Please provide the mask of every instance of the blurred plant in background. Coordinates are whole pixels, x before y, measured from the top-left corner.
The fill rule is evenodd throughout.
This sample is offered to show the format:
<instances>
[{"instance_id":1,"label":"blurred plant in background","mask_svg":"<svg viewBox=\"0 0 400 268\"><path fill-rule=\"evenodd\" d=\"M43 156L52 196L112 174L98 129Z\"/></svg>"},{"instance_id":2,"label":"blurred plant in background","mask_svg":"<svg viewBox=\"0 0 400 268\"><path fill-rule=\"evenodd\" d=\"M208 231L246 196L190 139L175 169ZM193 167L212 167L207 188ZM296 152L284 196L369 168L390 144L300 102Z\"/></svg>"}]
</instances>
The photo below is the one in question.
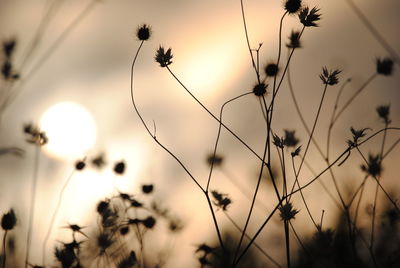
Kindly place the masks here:
<instances>
[{"instance_id":1,"label":"blurred plant in background","mask_svg":"<svg viewBox=\"0 0 400 268\"><path fill-rule=\"evenodd\" d=\"M308 74L322 83L318 96L309 100L302 85L291 76L299 66L293 64L294 56L299 49L308 49L304 41L309 33L322 25L324 10L300 0L284 0L281 9L278 32L276 60L268 60L264 67L260 62L266 47L262 42L254 47L244 1L240 0L240 12L250 65L245 74L254 78L237 96L225 95L218 114L181 79L174 67L181 51L159 45L153 58L143 58L141 53L157 32L154 27L144 23L136 29L136 45L130 72L130 97L132 106L146 133L184 172L192 184L190 189L183 190L170 181L171 187L167 195L180 196L185 204L183 191L204 196L194 202L204 205L210 216L206 228L195 233L204 232L204 241L191 241L192 256L184 255L174 242L178 233L185 233L184 223L173 203L171 208L153 194L160 189L155 183L142 183L137 191L122 189L118 181L125 176L131 161L118 159L110 169L104 152L94 156L89 152L74 163L55 200L47 201L56 204L54 212L49 207L47 214L44 239L37 245L32 245L32 238L39 226L35 219L39 172L43 168L40 161L42 150L52 137L34 123L24 124L23 131L26 142L35 145L34 165L29 195L29 211L9 210L3 214L1 222L3 233L1 256L1 267L119 267L171 267L172 256L197 260L197 267L400 267L400 253L398 188L388 188L385 169L394 162L389 161L400 142L398 116L392 112L394 107L397 112L399 104L394 100L389 104L374 104L375 118L371 118L371 125L379 119L380 127L347 125L337 132L339 122L345 117L358 117L347 112L375 80L398 77L399 56L396 51L375 28L373 23L353 1L345 0L368 30L387 52L388 56L375 58L374 72L364 81L347 90L354 80L345 77L349 70L323 66L320 74ZM170 144L162 130L157 132L157 122L148 123L146 109L142 109L141 92L146 90L134 82L142 77L134 72L143 61L150 61L163 69L191 99L213 123L213 127L203 128L203 132L213 133L208 145L212 152L205 157L207 168L205 179L193 172L187 160ZM3 115L29 81L42 67L100 1L88 1L76 17L69 22L40 57L35 56L45 34L53 19L62 13L62 1L49 1L40 23L20 63L14 63L19 43L17 37L3 40L1 61L0 124ZM88 227L76 222L65 222L61 228L68 230L70 237L59 241L51 241L61 207L71 202L64 194L77 174L89 169L101 171L110 170L112 194L97 202L95 218ZM237 177L237 170L249 162L232 165L228 160L233 155L224 153L222 145L228 139L236 140L235 151L243 159L251 155L252 166L257 166L256 179ZM247 113L254 117L245 125L261 143L255 143L237 129L226 117ZM0 157L12 154L24 157L24 149L8 144L0 148ZM253 97L253 109L226 111L234 104ZM281 105L295 109L290 122L285 122ZM31 249L40 247L41 261L32 263ZM335 207L331 210L319 203L321 196L328 197ZM15 230L24 218L19 215L28 214L28 223L25 231ZM185 148L199 144L199 137L189 137ZM219 181L222 173L234 187L227 187ZM294 26L285 42L283 35L287 25ZM332 136L338 133L347 136L338 143ZM329 213L334 220L327 223L323 216ZM236 193L244 196L249 206L237 197ZM266 233L275 234L267 239L259 237ZM362 176L348 184L348 177ZM308 62L301 62L300 66L307 71ZM50 247L54 251L51 258L46 255ZM299 105L304 99L310 108ZM161 164L153 161L154 168L160 168ZM189 214L200 214L196 207ZM194 118L190 123L197 127L198 123ZM321 47L324 53L331 53L327 48ZM172 129L172 137L180 131ZM168 243L159 242L167 236ZM152 81L158 78L150 73ZM121 105L111 100L113 106ZM295 133L305 133L302 138ZM357 174L345 170L357 170Z\"/></svg>"}]
</instances>

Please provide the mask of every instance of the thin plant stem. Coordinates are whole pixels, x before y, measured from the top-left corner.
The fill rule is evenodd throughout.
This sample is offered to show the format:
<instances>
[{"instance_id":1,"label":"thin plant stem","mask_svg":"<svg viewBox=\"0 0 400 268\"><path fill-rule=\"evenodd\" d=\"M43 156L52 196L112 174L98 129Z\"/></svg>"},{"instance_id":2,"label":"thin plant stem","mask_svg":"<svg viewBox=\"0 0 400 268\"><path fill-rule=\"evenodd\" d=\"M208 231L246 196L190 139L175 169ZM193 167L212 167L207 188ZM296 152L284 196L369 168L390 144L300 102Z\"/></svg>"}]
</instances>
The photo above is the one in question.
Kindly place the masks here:
<instances>
[{"instance_id":1,"label":"thin plant stem","mask_svg":"<svg viewBox=\"0 0 400 268\"><path fill-rule=\"evenodd\" d=\"M310 136L311 132L304 118L298 103L297 99L295 95L293 86L291 78L290 69L290 64L287 69L287 78L289 90L295 107L297 113L303 126L305 129L308 135ZM312 141L321 155L321 156L325 158L325 157L319 145L315 139L316 138L312 137ZM288 53L290 53L290 50L288 50Z\"/></svg>"},{"instance_id":2,"label":"thin plant stem","mask_svg":"<svg viewBox=\"0 0 400 268\"><path fill-rule=\"evenodd\" d=\"M268 144L268 139L267 139L264 146L263 158L260 169L259 175L256 186L253 196L250 208L246 218L245 224L238 244L236 248L235 253L233 259L233 263L235 263L241 247L243 240L245 232L246 234L247 229L250 219L254 206L257 195L261 181L264 168L264 164L266 156ZM268 118L268 113L267 116Z\"/></svg>"},{"instance_id":3,"label":"thin plant stem","mask_svg":"<svg viewBox=\"0 0 400 268\"><path fill-rule=\"evenodd\" d=\"M203 193L205 196L209 205L213 220L217 233L220 244L222 249L225 250L222 238L216 218L215 213L213 209L212 204L207 191L203 188L190 172L179 158L167 148L156 138L155 134L152 134L149 128L145 122L143 118L136 105L133 92L133 73L135 64L140 50L143 45L144 41L142 41L139 46L135 54L134 58L132 62L130 78L130 88L131 98L132 104L136 113L144 126L146 130L156 143L168 153L169 155L173 157L189 176L192 180Z\"/></svg>"},{"instance_id":4,"label":"thin plant stem","mask_svg":"<svg viewBox=\"0 0 400 268\"><path fill-rule=\"evenodd\" d=\"M187 88L171 70L168 65L166 67L167 69L173 77L185 90L207 113L219 123L230 133L241 143L256 156L259 160L263 160L261 156L260 156L242 139L235 133L224 123L220 121L219 120L199 99ZM268 164L264 162L265 165L269 165Z\"/></svg>"},{"instance_id":5,"label":"thin plant stem","mask_svg":"<svg viewBox=\"0 0 400 268\"><path fill-rule=\"evenodd\" d=\"M377 183L375 190L373 206L372 211L371 229L370 241L370 245L372 252L374 249L374 235L375 229L376 213L376 209L378 196L379 188L378 184Z\"/></svg>"},{"instance_id":6,"label":"thin plant stem","mask_svg":"<svg viewBox=\"0 0 400 268\"><path fill-rule=\"evenodd\" d=\"M264 250L255 242L254 241L254 246L269 260L276 266L280 268L282 268L282 266L274 259ZM244 231L239 227L239 226L226 211L222 211L224 212L224 214L236 229L241 233ZM245 237L250 240L250 236L249 236L246 232Z\"/></svg>"},{"instance_id":7,"label":"thin plant stem","mask_svg":"<svg viewBox=\"0 0 400 268\"><path fill-rule=\"evenodd\" d=\"M99 2L98 0L92 0L74 20L65 28L59 36L52 44L43 56L36 61L36 63L30 70L23 78L19 84L13 89L14 95L10 94L7 99L5 103L6 106L16 98L21 91L21 89L28 81L42 66L50 57L56 50L60 45L79 24L89 13L95 4Z\"/></svg>"},{"instance_id":8,"label":"thin plant stem","mask_svg":"<svg viewBox=\"0 0 400 268\"><path fill-rule=\"evenodd\" d=\"M382 46L394 59L397 64L400 64L400 57L398 53L396 51L386 40L373 25L358 7L352 0L346 0L346 1L357 16L364 25L370 32L374 37Z\"/></svg>"},{"instance_id":9,"label":"thin plant stem","mask_svg":"<svg viewBox=\"0 0 400 268\"><path fill-rule=\"evenodd\" d=\"M289 268L291 267L290 254L290 244L289 229L289 225L287 220L284 220L284 225L285 239L286 251L287 267Z\"/></svg>"},{"instance_id":10,"label":"thin plant stem","mask_svg":"<svg viewBox=\"0 0 400 268\"><path fill-rule=\"evenodd\" d=\"M30 255L31 241L32 234L32 230L35 213L36 191L38 178L38 174L40 158L40 145L35 145L35 152L33 176L33 180L31 188L31 194L29 214L28 226L28 230L26 244L25 264L25 268L27 268Z\"/></svg>"},{"instance_id":11,"label":"thin plant stem","mask_svg":"<svg viewBox=\"0 0 400 268\"><path fill-rule=\"evenodd\" d=\"M328 128L327 140L326 149L326 156L325 158L329 159L330 153L330 147L331 135L334 124L334 120L337 110L340 98L346 86L351 80L352 79L347 79L342 85L339 90L337 95L336 98L332 114Z\"/></svg>"},{"instance_id":12,"label":"thin plant stem","mask_svg":"<svg viewBox=\"0 0 400 268\"><path fill-rule=\"evenodd\" d=\"M221 107L220 112L219 121L222 122L223 109L224 109L227 104L242 97L249 95L252 92L247 92L233 98L225 102ZM213 159L215 159L216 155L221 132L221 126L222 128L221 122L218 127L218 130L216 140L214 147L213 154ZM208 191L211 179L213 169L214 165L214 161L212 161L210 169L209 176L207 182L206 191Z\"/></svg>"},{"instance_id":13,"label":"thin plant stem","mask_svg":"<svg viewBox=\"0 0 400 268\"><path fill-rule=\"evenodd\" d=\"M244 7L243 0L240 0L243 25L244 28L246 41L250 55L253 69L254 69L257 79L258 83L260 83L260 76L259 71L254 60L254 58L251 47L249 39L247 27L246 20L245 12Z\"/></svg>"},{"instance_id":14,"label":"thin plant stem","mask_svg":"<svg viewBox=\"0 0 400 268\"><path fill-rule=\"evenodd\" d=\"M387 128L381 129L375 132L368 137L364 140L359 143L358 146L354 147L349 147L342 152L339 156L319 173L310 180L309 182L297 189L288 194L288 196L291 196L303 189L307 188L316 181L324 174L335 165L339 163L339 164L343 164L343 158L346 160L351 152L352 150L357 149L362 145L366 143L370 140L376 137L377 135L386 130L393 130L400 131L400 128L394 127L389 127ZM388 197L398 210L399 210L396 204L386 192L386 194ZM384 191L383 187L380 188ZM367 161L365 158L363 160ZM379 181L376 182L379 183Z\"/></svg>"},{"instance_id":15,"label":"thin plant stem","mask_svg":"<svg viewBox=\"0 0 400 268\"><path fill-rule=\"evenodd\" d=\"M353 94L348 100L341 108L337 113L333 120L332 119L331 123L334 124L342 114L357 97L358 96L359 96L366 87L377 77L378 73L377 74L376 72L372 74L357 91L353 93Z\"/></svg>"},{"instance_id":16,"label":"thin plant stem","mask_svg":"<svg viewBox=\"0 0 400 268\"><path fill-rule=\"evenodd\" d=\"M6 245L8 230L5 230L3 237L3 247L2 262L2 268L6 268Z\"/></svg>"},{"instance_id":17,"label":"thin plant stem","mask_svg":"<svg viewBox=\"0 0 400 268\"><path fill-rule=\"evenodd\" d=\"M376 182L377 184L384 193L388 199L393 205L396 209L396 210L400 212L400 210L398 206L391 196L389 194L381 184L376 176L372 176ZM368 161L363 154L359 149L357 146L357 150L368 167L369 165ZM390 128L385 128L386 130Z\"/></svg>"},{"instance_id":18,"label":"thin plant stem","mask_svg":"<svg viewBox=\"0 0 400 268\"><path fill-rule=\"evenodd\" d=\"M318 226L315 221L312 215L305 198L302 190L300 190L300 194L303 202L307 211L308 214L310 218L317 230L318 230ZM298 179L298 175L297 177L294 163L294 157L292 157L292 164L295 175L295 183L296 181L299 188L299 189L301 188ZM286 193L287 195L287 191L286 189Z\"/></svg>"},{"instance_id":19,"label":"thin plant stem","mask_svg":"<svg viewBox=\"0 0 400 268\"><path fill-rule=\"evenodd\" d=\"M279 28L278 41L278 53L276 65L279 68L280 61L282 48L281 49L282 37L282 29L284 17L288 14L288 11L285 11L280 20ZM278 72L276 72L275 76L274 74L273 91L273 95L275 95L276 91L276 83Z\"/></svg>"},{"instance_id":20,"label":"thin plant stem","mask_svg":"<svg viewBox=\"0 0 400 268\"><path fill-rule=\"evenodd\" d=\"M234 263L233 268L237 266L240 261L247 252L251 246L252 246L256 239L259 235L275 213L281 205L284 200L284 198L282 198L275 207L272 211L267 217L263 223L259 228L255 234L237 259L236 259Z\"/></svg>"},{"instance_id":21,"label":"thin plant stem","mask_svg":"<svg viewBox=\"0 0 400 268\"><path fill-rule=\"evenodd\" d=\"M75 173L75 168L70 174L62 187L60 192L58 201L54 212L51 218L49 227L45 236L42 248L42 263L45 268L46 266L46 252L47 244L51 234L55 220L58 214L63 198L64 193L72 178L74 173Z\"/></svg>"}]
</instances>

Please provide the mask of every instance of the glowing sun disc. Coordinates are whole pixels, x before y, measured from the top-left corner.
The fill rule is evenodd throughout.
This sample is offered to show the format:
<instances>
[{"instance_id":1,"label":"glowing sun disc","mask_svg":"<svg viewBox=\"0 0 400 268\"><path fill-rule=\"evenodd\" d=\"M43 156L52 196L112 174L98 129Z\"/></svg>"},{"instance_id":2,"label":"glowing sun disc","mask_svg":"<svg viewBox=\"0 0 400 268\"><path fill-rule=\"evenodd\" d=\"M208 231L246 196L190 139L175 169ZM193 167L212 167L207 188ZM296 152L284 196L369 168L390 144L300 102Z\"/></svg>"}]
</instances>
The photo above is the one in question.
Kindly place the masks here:
<instances>
[{"instance_id":1,"label":"glowing sun disc","mask_svg":"<svg viewBox=\"0 0 400 268\"><path fill-rule=\"evenodd\" d=\"M76 158L81 157L95 144L96 138L96 126L92 115L82 106L76 103L70 102L64 102L56 104L45 111L40 120L40 126L43 131L45 131L49 140L45 147L46 151L55 156L65 158Z\"/></svg>"}]
</instances>

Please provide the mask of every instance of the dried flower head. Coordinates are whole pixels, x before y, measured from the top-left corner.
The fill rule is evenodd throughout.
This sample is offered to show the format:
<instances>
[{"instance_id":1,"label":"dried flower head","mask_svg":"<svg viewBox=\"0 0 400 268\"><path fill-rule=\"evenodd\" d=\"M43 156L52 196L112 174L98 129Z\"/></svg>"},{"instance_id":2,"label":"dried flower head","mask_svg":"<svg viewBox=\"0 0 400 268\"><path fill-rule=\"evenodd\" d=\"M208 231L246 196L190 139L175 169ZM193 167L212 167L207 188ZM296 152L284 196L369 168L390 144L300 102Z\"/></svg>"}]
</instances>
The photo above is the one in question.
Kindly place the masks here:
<instances>
[{"instance_id":1,"label":"dried flower head","mask_svg":"<svg viewBox=\"0 0 400 268\"><path fill-rule=\"evenodd\" d=\"M3 52L6 58L11 58L12 55L16 46L16 39L14 38L7 40L3 42Z\"/></svg>"},{"instance_id":2,"label":"dried flower head","mask_svg":"<svg viewBox=\"0 0 400 268\"><path fill-rule=\"evenodd\" d=\"M39 130L39 128L30 123L24 125L23 130L27 137L26 140L28 143L35 144L40 146L45 145L48 141L48 139L45 133L45 132Z\"/></svg>"},{"instance_id":3,"label":"dried flower head","mask_svg":"<svg viewBox=\"0 0 400 268\"><path fill-rule=\"evenodd\" d=\"M298 156L301 150L301 146L298 147L294 150L296 151L291 152L291 156L293 157Z\"/></svg>"},{"instance_id":4,"label":"dried flower head","mask_svg":"<svg viewBox=\"0 0 400 268\"><path fill-rule=\"evenodd\" d=\"M137 262L137 258L135 252L133 251L131 251L129 255L122 259L119 263L117 267L120 268L131 268L135 266Z\"/></svg>"},{"instance_id":5,"label":"dried flower head","mask_svg":"<svg viewBox=\"0 0 400 268\"><path fill-rule=\"evenodd\" d=\"M278 135L274 134L273 137L273 144L278 147L282 149L283 147L284 149L284 141L282 137L281 139Z\"/></svg>"},{"instance_id":6,"label":"dried flower head","mask_svg":"<svg viewBox=\"0 0 400 268\"><path fill-rule=\"evenodd\" d=\"M300 37L300 32L298 31L293 31L293 29L289 37L289 43L288 43L285 45L289 48L295 49L296 48L301 48Z\"/></svg>"},{"instance_id":7,"label":"dried flower head","mask_svg":"<svg viewBox=\"0 0 400 268\"><path fill-rule=\"evenodd\" d=\"M377 73L383 75L388 76L392 74L393 68L393 60L389 58L382 58L384 59L377 58L376 61L376 69Z\"/></svg>"},{"instance_id":8,"label":"dried flower head","mask_svg":"<svg viewBox=\"0 0 400 268\"><path fill-rule=\"evenodd\" d=\"M106 201L100 201L97 206L97 212L101 215L105 213L109 208L110 204L108 200Z\"/></svg>"},{"instance_id":9,"label":"dried flower head","mask_svg":"<svg viewBox=\"0 0 400 268\"><path fill-rule=\"evenodd\" d=\"M149 194L153 192L154 186L152 184L148 184L146 185L142 185L142 192L146 194Z\"/></svg>"},{"instance_id":10,"label":"dried flower head","mask_svg":"<svg viewBox=\"0 0 400 268\"><path fill-rule=\"evenodd\" d=\"M212 195L215 200L213 203L218 207L225 211L232 202L230 198L229 198L227 194L220 193L217 191L214 190L210 193L212 193Z\"/></svg>"},{"instance_id":11,"label":"dried flower head","mask_svg":"<svg viewBox=\"0 0 400 268\"><path fill-rule=\"evenodd\" d=\"M63 248L55 248L55 256L58 261L62 264L62 267L71 267L75 261L76 260L76 256L75 251L65 247Z\"/></svg>"},{"instance_id":12,"label":"dried flower head","mask_svg":"<svg viewBox=\"0 0 400 268\"><path fill-rule=\"evenodd\" d=\"M361 169L368 174L374 177L380 176L380 175L382 171L381 160L379 155L375 155L369 154L368 160L368 164L367 165L363 164L361 165Z\"/></svg>"},{"instance_id":13,"label":"dried flower head","mask_svg":"<svg viewBox=\"0 0 400 268\"><path fill-rule=\"evenodd\" d=\"M207 162L209 165L213 164L215 166L221 166L223 161L223 157L219 155L216 154L214 157L214 154L210 154L207 158Z\"/></svg>"},{"instance_id":14,"label":"dried flower head","mask_svg":"<svg viewBox=\"0 0 400 268\"><path fill-rule=\"evenodd\" d=\"M97 245L100 249L102 254L103 253L114 243L114 240L112 239L110 234L105 232L101 232L97 237Z\"/></svg>"},{"instance_id":15,"label":"dried flower head","mask_svg":"<svg viewBox=\"0 0 400 268\"><path fill-rule=\"evenodd\" d=\"M295 130L290 131L286 129L284 129L285 135L283 140L283 144L288 147L294 147L298 144L299 140L295 137Z\"/></svg>"},{"instance_id":16,"label":"dried flower head","mask_svg":"<svg viewBox=\"0 0 400 268\"><path fill-rule=\"evenodd\" d=\"M104 153L100 153L100 154L91 160L91 164L95 167L99 169L101 169L106 163Z\"/></svg>"},{"instance_id":17,"label":"dried flower head","mask_svg":"<svg viewBox=\"0 0 400 268\"><path fill-rule=\"evenodd\" d=\"M150 216L145 219L140 222L147 228L150 229L152 229L156 223L156 221L154 217Z\"/></svg>"},{"instance_id":18,"label":"dried flower head","mask_svg":"<svg viewBox=\"0 0 400 268\"><path fill-rule=\"evenodd\" d=\"M122 175L125 171L125 162L123 161L119 161L121 162L117 162L114 167L114 172L119 175Z\"/></svg>"},{"instance_id":19,"label":"dried flower head","mask_svg":"<svg viewBox=\"0 0 400 268\"><path fill-rule=\"evenodd\" d=\"M75 165L75 169L78 170L83 170L85 168L86 164L84 161L80 160L76 162Z\"/></svg>"},{"instance_id":20,"label":"dried flower head","mask_svg":"<svg viewBox=\"0 0 400 268\"><path fill-rule=\"evenodd\" d=\"M267 91L266 90L268 86L268 85L263 82L259 83L253 87L253 92L256 96L260 97L264 95Z\"/></svg>"},{"instance_id":21,"label":"dried flower head","mask_svg":"<svg viewBox=\"0 0 400 268\"><path fill-rule=\"evenodd\" d=\"M286 204L282 206L279 208L280 212L280 214L281 220L288 221L294 219L295 219L295 215L299 212L298 210L294 209L291 203L286 203Z\"/></svg>"},{"instance_id":22,"label":"dried flower head","mask_svg":"<svg viewBox=\"0 0 400 268\"><path fill-rule=\"evenodd\" d=\"M323 67L323 71L321 75L320 73L320 78L323 82L324 84L332 86L338 83L339 81L337 76L341 73L341 72L342 71L337 69L332 71L328 71L326 67Z\"/></svg>"},{"instance_id":23,"label":"dried flower head","mask_svg":"<svg viewBox=\"0 0 400 268\"><path fill-rule=\"evenodd\" d=\"M268 64L267 64L264 70L266 75L266 76L273 77L277 75L279 70L278 64L277 66L275 63L270 63Z\"/></svg>"},{"instance_id":24,"label":"dried flower head","mask_svg":"<svg viewBox=\"0 0 400 268\"><path fill-rule=\"evenodd\" d=\"M310 10L309 11L309 7L304 7L300 12L298 16L299 16L300 22L306 27L317 27L318 25L316 22L320 20L321 14L319 13L317 13L321 10L315 7Z\"/></svg>"},{"instance_id":25,"label":"dried flower head","mask_svg":"<svg viewBox=\"0 0 400 268\"><path fill-rule=\"evenodd\" d=\"M6 231L11 230L15 227L17 220L15 213L13 209L9 209L11 210L7 213L3 215L1 222L2 229Z\"/></svg>"},{"instance_id":26,"label":"dried flower head","mask_svg":"<svg viewBox=\"0 0 400 268\"><path fill-rule=\"evenodd\" d=\"M358 145L359 139L365 136L367 134L364 132L370 128L366 128L357 130L352 127L350 127L350 130L352 134L353 138L353 140L348 140L347 142L350 146L354 147Z\"/></svg>"},{"instance_id":27,"label":"dried flower head","mask_svg":"<svg viewBox=\"0 0 400 268\"><path fill-rule=\"evenodd\" d=\"M389 124L391 121L389 117L390 111L390 105L380 105L382 106L378 106L376 109L377 112L379 117L384 120L385 124Z\"/></svg>"},{"instance_id":28,"label":"dried flower head","mask_svg":"<svg viewBox=\"0 0 400 268\"><path fill-rule=\"evenodd\" d=\"M302 0L286 0L284 7L286 11L290 14L292 14L297 13L300 9L302 5Z\"/></svg>"},{"instance_id":29,"label":"dried flower head","mask_svg":"<svg viewBox=\"0 0 400 268\"><path fill-rule=\"evenodd\" d=\"M1 70L2 75L5 80L15 80L19 78L19 74L14 71L13 68L11 61L8 58L3 64Z\"/></svg>"},{"instance_id":30,"label":"dried flower head","mask_svg":"<svg viewBox=\"0 0 400 268\"><path fill-rule=\"evenodd\" d=\"M145 41L149 39L151 35L151 30L149 26L145 24L144 24L137 28L136 34L137 38L142 41Z\"/></svg>"},{"instance_id":31,"label":"dried flower head","mask_svg":"<svg viewBox=\"0 0 400 268\"><path fill-rule=\"evenodd\" d=\"M165 52L164 48L160 46L156 53L155 60L159 63L161 67L166 67L171 64L172 64L172 60L173 56L171 52L171 48L170 48Z\"/></svg>"}]
</instances>

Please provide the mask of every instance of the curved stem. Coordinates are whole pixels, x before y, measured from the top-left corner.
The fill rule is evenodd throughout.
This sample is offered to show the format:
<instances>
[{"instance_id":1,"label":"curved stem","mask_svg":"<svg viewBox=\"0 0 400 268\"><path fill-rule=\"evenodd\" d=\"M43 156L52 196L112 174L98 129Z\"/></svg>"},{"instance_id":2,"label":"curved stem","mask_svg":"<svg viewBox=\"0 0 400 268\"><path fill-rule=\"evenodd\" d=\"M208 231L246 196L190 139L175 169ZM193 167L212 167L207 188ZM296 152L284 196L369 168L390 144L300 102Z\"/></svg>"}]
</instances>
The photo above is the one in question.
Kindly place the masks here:
<instances>
[{"instance_id":1,"label":"curved stem","mask_svg":"<svg viewBox=\"0 0 400 268\"><path fill-rule=\"evenodd\" d=\"M248 34L247 26L244 9L243 0L240 0L241 8L242 18L245 34L247 44L249 53L251 58L252 66L255 71L258 83L260 83L260 76L259 71L254 60L254 58L251 47Z\"/></svg>"},{"instance_id":2,"label":"curved stem","mask_svg":"<svg viewBox=\"0 0 400 268\"><path fill-rule=\"evenodd\" d=\"M389 54L393 57L395 62L400 65L400 57L398 53L396 52L379 32L372 24L362 12L354 3L352 0L346 0L346 1L357 16L365 26L375 38Z\"/></svg>"},{"instance_id":3,"label":"curved stem","mask_svg":"<svg viewBox=\"0 0 400 268\"><path fill-rule=\"evenodd\" d=\"M6 268L6 243L8 230L5 230L3 237L3 249L2 262L2 266L0 267L5 268Z\"/></svg>"},{"instance_id":4,"label":"curved stem","mask_svg":"<svg viewBox=\"0 0 400 268\"><path fill-rule=\"evenodd\" d=\"M223 110L227 104L242 97L246 96L252 93L253 92L247 92L233 98L225 102L221 107L220 112L219 121L222 122L222 118ZM213 159L215 159L218 145L220 137L221 132L221 128L222 126L220 122L218 129L218 131L216 141L214 147L213 155ZM211 165L208 179L206 189L206 191L208 191L211 179L213 169L214 165L214 161L212 161Z\"/></svg>"},{"instance_id":5,"label":"curved stem","mask_svg":"<svg viewBox=\"0 0 400 268\"><path fill-rule=\"evenodd\" d=\"M64 193L75 171L75 168L68 177L63 186L60 192L58 201L54 212L51 219L49 227L45 236L42 248L42 263L45 268L46 266L46 250L47 244L51 234L55 220L59 211L59 209L61 205Z\"/></svg>"}]
</instances>

